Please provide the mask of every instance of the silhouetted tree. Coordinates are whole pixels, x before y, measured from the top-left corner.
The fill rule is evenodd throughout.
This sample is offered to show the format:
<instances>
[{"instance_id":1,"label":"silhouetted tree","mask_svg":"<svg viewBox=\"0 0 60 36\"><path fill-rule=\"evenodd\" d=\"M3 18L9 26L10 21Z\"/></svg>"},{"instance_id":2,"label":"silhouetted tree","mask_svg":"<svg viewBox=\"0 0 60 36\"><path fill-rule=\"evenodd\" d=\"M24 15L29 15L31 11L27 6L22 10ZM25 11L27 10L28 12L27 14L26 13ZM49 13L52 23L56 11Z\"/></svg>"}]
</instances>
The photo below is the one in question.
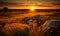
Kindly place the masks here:
<instances>
[{"instance_id":1,"label":"silhouetted tree","mask_svg":"<svg viewBox=\"0 0 60 36\"><path fill-rule=\"evenodd\" d=\"M9 11L8 10L8 7L4 7L3 10L5 12Z\"/></svg>"}]
</instances>

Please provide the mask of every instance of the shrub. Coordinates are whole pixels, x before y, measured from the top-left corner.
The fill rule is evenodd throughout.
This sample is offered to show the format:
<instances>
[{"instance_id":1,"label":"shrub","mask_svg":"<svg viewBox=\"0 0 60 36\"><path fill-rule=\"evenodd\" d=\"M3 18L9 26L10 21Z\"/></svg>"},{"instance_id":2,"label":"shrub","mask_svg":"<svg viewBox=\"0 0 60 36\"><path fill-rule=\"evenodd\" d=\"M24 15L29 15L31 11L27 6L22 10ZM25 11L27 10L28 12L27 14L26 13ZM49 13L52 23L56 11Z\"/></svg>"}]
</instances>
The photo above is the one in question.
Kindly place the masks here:
<instances>
[{"instance_id":1,"label":"shrub","mask_svg":"<svg viewBox=\"0 0 60 36\"><path fill-rule=\"evenodd\" d=\"M23 24L8 24L6 25L5 25L3 29L5 34L7 35L5 36L28 36L29 34L29 30L27 25Z\"/></svg>"}]
</instances>

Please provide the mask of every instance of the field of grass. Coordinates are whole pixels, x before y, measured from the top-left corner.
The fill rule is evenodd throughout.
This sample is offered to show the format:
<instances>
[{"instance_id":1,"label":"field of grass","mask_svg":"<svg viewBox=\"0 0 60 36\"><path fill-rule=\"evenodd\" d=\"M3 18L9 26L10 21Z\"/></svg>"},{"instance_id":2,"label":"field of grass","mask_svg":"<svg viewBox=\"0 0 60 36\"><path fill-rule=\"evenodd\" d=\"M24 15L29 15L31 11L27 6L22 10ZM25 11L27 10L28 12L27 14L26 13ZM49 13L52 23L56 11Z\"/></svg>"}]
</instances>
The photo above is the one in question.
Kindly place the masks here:
<instances>
[{"instance_id":1,"label":"field of grass","mask_svg":"<svg viewBox=\"0 0 60 36\"><path fill-rule=\"evenodd\" d=\"M53 15L57 12L53 13L55 12L34 12L36 13L32 12L26 13L22 13L18 11L19 12L1 12L0 15L0 36L6 36L4 35L9 36L45 36L43 33L42 28L43 30L42 26L42 22L43 24L46 20L55 19L60 19L60 15L55 16L57 15Z\"/></svg>"}]
</instances>

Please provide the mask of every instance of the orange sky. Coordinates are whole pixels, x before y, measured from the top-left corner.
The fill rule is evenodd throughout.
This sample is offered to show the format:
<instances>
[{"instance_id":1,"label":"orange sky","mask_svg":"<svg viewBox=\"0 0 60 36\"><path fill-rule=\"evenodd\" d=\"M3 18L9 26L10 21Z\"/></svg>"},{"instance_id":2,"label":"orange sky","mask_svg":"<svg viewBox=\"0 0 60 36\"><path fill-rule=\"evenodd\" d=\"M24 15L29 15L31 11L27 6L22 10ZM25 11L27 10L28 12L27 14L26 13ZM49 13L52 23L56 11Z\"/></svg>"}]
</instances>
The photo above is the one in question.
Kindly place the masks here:
<instances>
[{"instance_id":1,"label":"orange sky","mask_svg":"<svg viewBox=\"0 0 60 36\"><path fill-rule=\"evenodd\" d=\"M50 5L51 6L47 5L24 5L18 6L14 5L16 6L10 5L12 6L8 5L10 6L5 6L8 7L10 9L31 9L29 8L33 6L34 7L36 8L34 9L60 9L60 6ZM4 6L0 6L0 8L6 7Z\"/></svg>"},{"instance_id":2,"label":"orange sky","mask_svg":"<svg viewBox=\"0 0 60 36\"><path fill-rule=\"evenodd\" d=\"M2 8L6 6L7 7L10 9L31 9L28 7L32 6L35 6L36 8L37 9L60 9L60 0L0 0L0 8ZM37 6L38 7L36 7L36 6Z\"/></svg>"},{"instance_id":3,"label":"orange sky","mask_svg":"<svg viewBox=\"0 0 60 36\"><path fill-rule=\"evenodd\" d=\"M35 9L60 9L60 6L56 6L52 5L48 6L43 6L45 5L42 6L38 5L40 6L34 5L30 5L26 6L27 5L23 6L7 6L11 9L30 9L30 7L35 7Z\"/></svg>"},{"instance_id":4,"label":"orange sky","mask_svg":"<svg viewBox=\"0 0 60 36\"><path fill-rule=\"evenodd\" d=\"M0 4L0 8L7 7L10 9L31 9L29 8L33 6L34 7L36 8L34 9L60 9L60 5L48 4L44 4L40 3L39 5L37 4L23 4L19 3L21 4L17 3L5 3L7 2L3 3L3 5Z\"/></svg>"}]
</instances>

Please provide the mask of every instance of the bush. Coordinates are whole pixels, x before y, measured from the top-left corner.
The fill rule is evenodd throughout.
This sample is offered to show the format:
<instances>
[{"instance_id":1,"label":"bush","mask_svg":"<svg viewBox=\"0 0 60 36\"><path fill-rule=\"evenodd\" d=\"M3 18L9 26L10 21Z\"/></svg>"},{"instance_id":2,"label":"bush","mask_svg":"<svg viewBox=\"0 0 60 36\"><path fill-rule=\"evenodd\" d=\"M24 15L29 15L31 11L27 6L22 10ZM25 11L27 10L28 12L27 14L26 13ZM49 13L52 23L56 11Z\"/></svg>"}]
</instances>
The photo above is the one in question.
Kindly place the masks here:
<instances>
[{"instance_id":1,"label":"bush","mask_svg":"<svg viewBox=\"0 0 60 36\"><path fill-rule=\"evenodd\" d=\"M5 34L7 35L5 36L29 36L29 30L27 25L23 24L9 24L5 25L3 29Z\"/></svg>"}]
</instances>

